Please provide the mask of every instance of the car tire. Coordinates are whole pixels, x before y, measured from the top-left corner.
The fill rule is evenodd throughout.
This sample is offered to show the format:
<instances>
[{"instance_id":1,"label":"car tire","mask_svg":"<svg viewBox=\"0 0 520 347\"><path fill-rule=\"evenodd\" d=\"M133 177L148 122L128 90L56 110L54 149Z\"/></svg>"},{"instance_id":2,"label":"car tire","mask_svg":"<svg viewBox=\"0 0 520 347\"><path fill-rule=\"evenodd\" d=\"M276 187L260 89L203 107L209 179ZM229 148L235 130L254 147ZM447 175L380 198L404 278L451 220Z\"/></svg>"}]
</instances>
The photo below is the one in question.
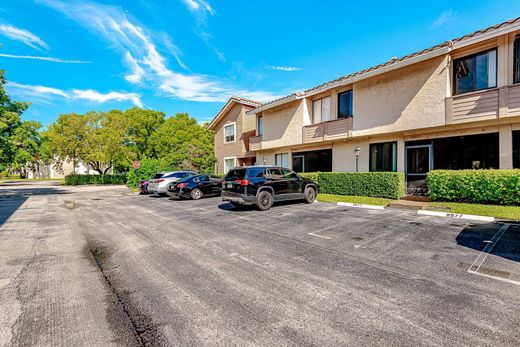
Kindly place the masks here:
<instances>
[{"instance_id":1,"label":"car tire","mask_svg":"<svg viewBox=\"0 0 520 347\"><path fill-rule=\"evenodd\" d=\"M273 195L269 192L265 190L263 190L258 194L257 199L257 205L260 210L264 211L268 210L272 207L273 203Z\"/></svg>"},{"instance_id":2,"label":"car tire","mask_svg":"<svg viewBox=\"0 0 520 347\"><path fill-rule=\"evenodd\" d=\"M191 190L190 195L193 200L198 200L202 198L203 197L203 193L200 189L196 188L195 188Z\"/></svg>"},{"instance_id":3,"label":"car tire","mask_svg":"<svg viewBox=\"0 0 520 347\"><path fill-rule=\"evenodd\" d=\"M316 190L312 187L306 187L304 193L304 199L306 203L310 204L314 202L316 197Z\"/></svg>"}]
</instances>

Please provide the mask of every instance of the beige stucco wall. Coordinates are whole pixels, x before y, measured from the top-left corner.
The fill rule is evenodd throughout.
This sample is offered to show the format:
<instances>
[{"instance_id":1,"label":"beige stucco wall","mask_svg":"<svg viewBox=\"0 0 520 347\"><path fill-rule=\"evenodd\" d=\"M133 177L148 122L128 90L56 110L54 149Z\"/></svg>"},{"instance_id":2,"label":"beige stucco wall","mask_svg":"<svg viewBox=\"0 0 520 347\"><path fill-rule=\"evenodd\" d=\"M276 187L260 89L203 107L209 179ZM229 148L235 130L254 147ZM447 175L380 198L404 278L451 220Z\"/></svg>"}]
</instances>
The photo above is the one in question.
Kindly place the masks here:
<instances>
[{"instance_id":1,"label":"beige stucco wall","mask_svg":"<svg viewBox=\"0 0 520 347\"><path fill-rule=\"evenodd\" d=\"M271 148L282 147L290 145L297 145L302 143L302 131L304 116L304 100L297 100L288 104L269 110L263 112L263 125L262 148L266 149Z\"/></svg>"},{"instance_id":2,"label":"beige stucco wall","mask_svg":"<svg viewBox=\"0 0 520 347\"><path fill-rule=\"evenodd\" d=\"M255 129L255 124L254 117L248 116L245 113L253 107L251 107L236 103L214 127L215 131L214 141L215 149L215 155L217 159L216 168L217 173L223 173L224 169L224 158L229 157L239 157L245 155L246 149L244 142L244 134ZM235 122L235 141L230 143L224 143L224 126Z\"/></svg>"},{"instance_id":3,"label":"beige stucco wall","mask_svg":"<svg viewBox=\"0 0 520 347\"><path fill-rule=\"evenodd\" d=\"M445 124L445 98L447 94L447 82L449 78L448 60L447 56L432 59L355 83L353 87L353 136L373 134L379 134L396 131L437 126Z\"/></svg>"}]
</instances>

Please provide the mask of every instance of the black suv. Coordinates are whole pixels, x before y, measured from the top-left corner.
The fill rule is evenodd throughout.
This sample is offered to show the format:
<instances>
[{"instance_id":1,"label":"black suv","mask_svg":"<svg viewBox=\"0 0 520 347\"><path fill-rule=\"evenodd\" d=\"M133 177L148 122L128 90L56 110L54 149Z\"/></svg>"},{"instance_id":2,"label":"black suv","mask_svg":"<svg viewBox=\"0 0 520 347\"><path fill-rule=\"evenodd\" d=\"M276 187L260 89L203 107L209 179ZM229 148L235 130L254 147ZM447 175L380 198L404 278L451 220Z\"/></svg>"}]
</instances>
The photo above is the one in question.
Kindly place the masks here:
<instances>
[{"instance_id":1,"label":"black suv","mask_svg":"<svg viewBox=\"0 0 520 347\"><path fill-rule=\"evenodd\" d=\"M291 200L298 200L302 199L309 203L314 202L317 192L317 185L313 182L309 180L303 179L293 171L285 168L269 166L245 166L231 169L226 176L222 184L222 200L230 202L235 206L248 205L257 205L260 210L267 210L271 208L273 202Z\"/></svg>"}]
</instances>

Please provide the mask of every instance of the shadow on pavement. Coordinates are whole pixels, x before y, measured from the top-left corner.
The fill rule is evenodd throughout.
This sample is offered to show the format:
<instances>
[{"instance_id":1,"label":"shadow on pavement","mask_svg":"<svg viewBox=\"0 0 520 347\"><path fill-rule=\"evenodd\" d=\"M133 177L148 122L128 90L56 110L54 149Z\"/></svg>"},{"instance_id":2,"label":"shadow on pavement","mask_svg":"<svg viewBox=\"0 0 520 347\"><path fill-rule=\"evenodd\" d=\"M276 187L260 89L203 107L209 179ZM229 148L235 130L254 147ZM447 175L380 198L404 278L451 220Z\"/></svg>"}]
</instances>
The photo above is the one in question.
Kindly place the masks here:
<instances>
[{"instance_id":1,"label":"shadow on pavement","mask_svg":"<svg viewBox=\"0 0 520 347\"><path fill-rule=\"evenodd\" d=\"M482 251L497 232L499 231L503 224L493 223L477 225L471 225L465 228L457 235L456 240L457 244L466 247L479 251ZM510 225L507 230L494 246L490 254L514 261L520 262L520 225Z\"/></svg>"},{"instance_id":2,"label":"shadow on pavement","mask_svg":"<svg viewBox=\"0 0 520 347\"><path fill-rule=\"evenodd\" d=\"M69 194L66 191L52 187L30 188L19 187L25 184L21 184L2 183L0 190L0 227L4 224L11 215L31 196L60 194L58 195ZM6 184L10 188L5 188Z\"/></svg>"}]
</instances>

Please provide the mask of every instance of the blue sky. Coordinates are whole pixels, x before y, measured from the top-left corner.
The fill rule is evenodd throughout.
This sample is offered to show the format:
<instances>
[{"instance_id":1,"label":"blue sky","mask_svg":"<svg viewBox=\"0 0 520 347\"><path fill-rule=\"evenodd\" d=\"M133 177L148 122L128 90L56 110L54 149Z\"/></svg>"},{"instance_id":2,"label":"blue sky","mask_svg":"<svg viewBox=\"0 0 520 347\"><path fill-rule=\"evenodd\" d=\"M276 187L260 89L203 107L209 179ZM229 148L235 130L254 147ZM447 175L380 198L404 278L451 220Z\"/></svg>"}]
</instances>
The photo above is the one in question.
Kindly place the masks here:
<instances>
[{"instance_id":1,"label":"blue sky","mask_svg":"<svg viewBox=\"0 0 520 347\"><path fill-rule=\"evenodd\" d=\"M59 114L73 112L81 113L92 110L126 109L135 106L160 110L169 115L186 111L202 122L211 119L231 94L265 101L316 85L337 77L384 62L395 56L401 56L512 18L520 16L520 1L434 1L427 3L401 1L398 6L388 1L351 2L347 1L275 0L249 1L227 0L123 0L116 1L54 0L2 0L0 6L0 67L7 71L9 94L17 100L33 102L23 118L37 120L48 126Z\"/></svg>"}]
</instances>

